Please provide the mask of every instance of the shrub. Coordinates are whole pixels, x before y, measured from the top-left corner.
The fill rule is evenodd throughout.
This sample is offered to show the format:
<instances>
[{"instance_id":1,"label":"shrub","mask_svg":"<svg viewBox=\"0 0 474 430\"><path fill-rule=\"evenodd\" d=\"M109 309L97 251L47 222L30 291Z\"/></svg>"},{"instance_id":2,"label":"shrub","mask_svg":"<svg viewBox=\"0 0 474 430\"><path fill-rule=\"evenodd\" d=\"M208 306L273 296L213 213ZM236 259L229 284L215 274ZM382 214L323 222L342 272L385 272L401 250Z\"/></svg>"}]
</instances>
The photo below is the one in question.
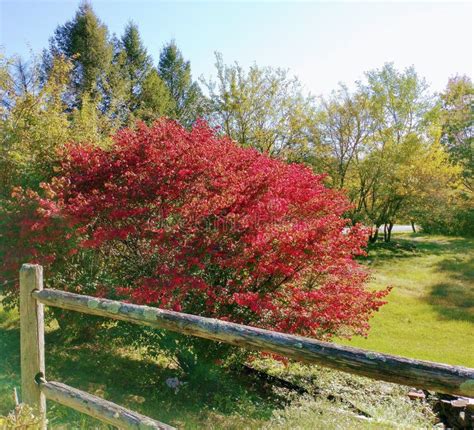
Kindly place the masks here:
<instances>
[{"instance_id":1,"label":"shrub","mask_svg":"<svg viewBox=\"0 0 474 430\"><path fill-rule=\"evenodd\" d=\"M40 430L44 428L40 415L33 409L27 405L22 403L17 405L14 410L9 413L6 417L0 415L0 428L3 430L14 430L18 429L31 430Z\"/></svg>"},{"instance_id":2,"label":"shrub","mask_svg":"<svg viewBox=\"0 0 474 430\"><path fill-rule=\"evenodd\" d=\"M439 209L428 214L422 214L419 221L424 232L431 234L437 234L456 235L468 237L474 237L474 208L467 205L450 205L447 201L445 205L440 205ZM470 203L472 206L472 197Z\"/></svg>"},{"instance_id":3,"label":"shrub","mask_svg":"<svg viewBox=\"0 0 474 430\"><path fill-rule=\"evenodd\" d=\"M369 317L381 306L387 291L368 291L364 285L368 275L353 257L363 252L367 234L360 226L350 227L342 215L350 206L342 194L323 185L323 176L314 174L302 165L284 163L252 150L239 147L227 138L220 138L203 121L189 131L169 120L162 120L149 127L139 123L135 130L126 129L116 134L114 147L107 149L77 144L70 145L59 176L50 183L42 185L43 193L18 191L8 219L19 227L10 230L10 245L3 249L4 269L17 270L20 263L31 259L47 266L48 285L77 292L109 297L293 333L321 338L367 333Z\"/></svg>"}]
</instances>

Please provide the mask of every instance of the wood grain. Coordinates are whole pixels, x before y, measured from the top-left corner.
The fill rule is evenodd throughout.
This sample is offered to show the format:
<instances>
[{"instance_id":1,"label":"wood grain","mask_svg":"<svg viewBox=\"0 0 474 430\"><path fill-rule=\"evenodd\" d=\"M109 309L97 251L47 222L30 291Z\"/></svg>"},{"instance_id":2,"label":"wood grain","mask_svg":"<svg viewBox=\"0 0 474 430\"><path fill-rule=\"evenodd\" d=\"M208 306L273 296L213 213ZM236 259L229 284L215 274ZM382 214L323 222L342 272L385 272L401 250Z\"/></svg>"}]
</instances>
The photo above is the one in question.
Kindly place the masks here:
<instances>
[{"instance_id":1,"label":"wood grain","mask_svg":"<svg viewBox=\"0 0 474 430\"><path fill-rule=\"evenodd\" d=\"M82 391L61 383L52 381L43 381L40 385L42 391L48 399L56 402L71 408L119 428L129 430L173 430L174 428L162 423L98 397Z\"/></svg>"},{"instance_id":2,"label":"wood grain","mask_svg":"<svg viewBox=\"0 0 474 430\"><path fill-rule=\"evenodd\" d=\"M36 409L43 418L43 428L45 428L46 400L35 380L38 374L44 375L45 371L44 346L44 314L43 305L35 300L32 296L33 291L41 292L43 288L43 271L41 265L25 264L21 267L20 274L20 333L22 402L26 403Z\"/></svg>"},{"instance_id":3,"label":"wood grain","mask_svg":"<svg viewBox=\"0 0 474 430\"><path fill-rule=\"evenodd\" d=\"M202 317L155 308L49 289L32 293L34 297L42 303L64 309L126 321L218 341L246 348L274 353L294 359L380 380L456 395L474 397L474 369L406 358L364 350L266 330Z\"/></svg>"}]
</instances>

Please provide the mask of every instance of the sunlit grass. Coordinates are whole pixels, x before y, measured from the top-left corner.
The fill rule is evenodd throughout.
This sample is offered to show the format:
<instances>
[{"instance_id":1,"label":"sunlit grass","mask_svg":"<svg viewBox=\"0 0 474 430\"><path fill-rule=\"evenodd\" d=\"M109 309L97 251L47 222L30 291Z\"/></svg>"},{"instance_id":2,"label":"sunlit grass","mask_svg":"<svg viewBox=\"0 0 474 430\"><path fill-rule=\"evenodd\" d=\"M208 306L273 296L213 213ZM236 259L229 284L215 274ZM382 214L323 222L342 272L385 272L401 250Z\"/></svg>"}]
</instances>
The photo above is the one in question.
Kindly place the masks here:
<instances>
[{"instance_id":1,"label":"sunlit grass","mask_svg":"<svg viewBox=\"0 0 474 430\"><path fill-rule=\"evenodd\" d=\"M371 267L374 277L371 285L378 288L390 285L394 288L387 299L389 303L383 307L371 322L372 329L367 339L359 338L342 342L350 345L404 356L466 366L474 368L474 240L459 238L449 238L442 236L427 236L412 234L400 234L395 236L393 245L385 246L381 244L371 249L365 263Z\"/></svg>"}]
</instances>

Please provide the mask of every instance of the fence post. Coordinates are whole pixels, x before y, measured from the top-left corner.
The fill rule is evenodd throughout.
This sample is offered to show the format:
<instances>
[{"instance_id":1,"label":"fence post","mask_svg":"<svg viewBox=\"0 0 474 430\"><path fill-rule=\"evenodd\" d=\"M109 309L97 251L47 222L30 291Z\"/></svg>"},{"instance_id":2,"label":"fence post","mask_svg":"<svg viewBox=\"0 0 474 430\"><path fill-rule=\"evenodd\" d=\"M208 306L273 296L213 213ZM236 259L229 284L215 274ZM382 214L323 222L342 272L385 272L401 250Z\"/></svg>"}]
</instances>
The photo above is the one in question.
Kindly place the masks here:
<instances>
[{"instance_id":1,"label":"fence post","mask_svg":"<svg viewBox=\"0 0 474 430\"><path fill-rule=\"evenodd\" d=\"M31 293L35 290L41 291L43 288L43 270L42 266L34 264L23 264L20 271L20 326L21 348L21 369L22 401L34 408L40 413L43 421L43 426L45 429L46 415L46 399L35 379L40 372L44 375L45 370L44 349L44 312L43 305L38 302L33 298Z\"/></svg>"}]
</instances>

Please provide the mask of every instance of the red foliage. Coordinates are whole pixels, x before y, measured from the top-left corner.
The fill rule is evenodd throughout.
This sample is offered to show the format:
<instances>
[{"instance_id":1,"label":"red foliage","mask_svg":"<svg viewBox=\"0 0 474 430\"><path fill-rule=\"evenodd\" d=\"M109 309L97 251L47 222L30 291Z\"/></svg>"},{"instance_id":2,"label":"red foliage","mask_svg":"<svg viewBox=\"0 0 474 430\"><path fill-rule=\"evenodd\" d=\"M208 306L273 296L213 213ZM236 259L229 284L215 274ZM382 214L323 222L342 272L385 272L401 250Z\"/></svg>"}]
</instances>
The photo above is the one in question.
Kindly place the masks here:
<instances>
[{"instance_id":1,"label":"red foliage","mask_svg":"<svg viewBox=\"0 0 474 430\"><path fill-rule=\"evenodd\" d=\"M92 250L107 261L112 272L122 273L121 287L100 294L171 309L245 323L287 332L323 337L336 333L346 335L366 332L370 315L381 306L387 291L373 292L363 287L368 274L353 259L366 243L366 232L358 226L347 229L347 221L342 215L350 207L344 195L323 186L323 176L316 176L306 167L269 158L251 149L243 149L227 139L218 137L202 122L189 131L171 121L163 120L149 128L141 124L134 130L122 130L116 137L116 144L109 150L76 145L71 145L60 177L44 188L46 197L35 196L38 207L35 218L24 219L21 236L28 237L39 262L47 263L56 257L66 259L78 252Z\"/></svg>"}]
</instances>

